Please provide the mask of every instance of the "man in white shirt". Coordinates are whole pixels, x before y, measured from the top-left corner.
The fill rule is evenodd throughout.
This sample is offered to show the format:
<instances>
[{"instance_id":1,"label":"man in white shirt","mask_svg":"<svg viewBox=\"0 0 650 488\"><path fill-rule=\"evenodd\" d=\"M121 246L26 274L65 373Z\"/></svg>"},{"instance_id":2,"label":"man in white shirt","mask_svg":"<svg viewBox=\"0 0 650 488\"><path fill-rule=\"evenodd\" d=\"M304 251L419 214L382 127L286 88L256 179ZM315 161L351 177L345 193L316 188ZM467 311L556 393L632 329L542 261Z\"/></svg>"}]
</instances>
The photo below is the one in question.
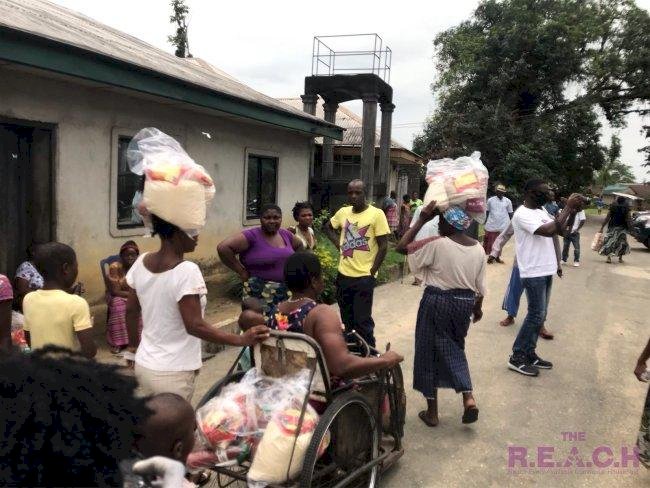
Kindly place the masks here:
<instances>
[{"instance_id":1,"label":"man in white shirt","mask_svg":"<svg viewBox=\"0 0 650 488\"><path fill-rule=\"evenodd\" d=\"M513 215L513 209L512 202L505 196L506 190L504 185L499 184L496 188L496 195L489 198L487 202L486 220L485 227L485 233L483 243L485 254L490 255L494 241L502 231L507 228ZM502 262L499 257L496 262Z\"/></svg>"},{"instance_id":2,"label":"man in white shirt","mask_svg":"<svg viewBox=\"0 0 650 488\"><path fill-rule=\"evenodd\" d=\"M533 179L526 183L524 189L524 204L517 209L512 220L516 245L516 253L522 284L527 296L528 312L513 345L513 351L508 364L509 369L528 376L538 376L540 369L552 369L552 363L544 360L537 355L535 350L539 333L546 319L553 277L558 269L553 237L563 232L571 216L581 209L582 199L579 195L573 195L569 198L565 207L555 219L542 207L548 200L550 190L548 184L541 180Z\"/></svg>"},{"instance_id":3,"label":"man in white shirt","mask_svg":"<svg viewBox=\"0 0 650 488\"><path fill-rule=\"evenodd\" d=\"M586 221L586 215L584 211L581 211L576 214L574 222L570 229L567 228L567 231L564 236L564 240L562 258L562 264L567 264L571 243L574 247L574 267L580 267L580 230L584 225Z\"/></svg>"}]
</instances>

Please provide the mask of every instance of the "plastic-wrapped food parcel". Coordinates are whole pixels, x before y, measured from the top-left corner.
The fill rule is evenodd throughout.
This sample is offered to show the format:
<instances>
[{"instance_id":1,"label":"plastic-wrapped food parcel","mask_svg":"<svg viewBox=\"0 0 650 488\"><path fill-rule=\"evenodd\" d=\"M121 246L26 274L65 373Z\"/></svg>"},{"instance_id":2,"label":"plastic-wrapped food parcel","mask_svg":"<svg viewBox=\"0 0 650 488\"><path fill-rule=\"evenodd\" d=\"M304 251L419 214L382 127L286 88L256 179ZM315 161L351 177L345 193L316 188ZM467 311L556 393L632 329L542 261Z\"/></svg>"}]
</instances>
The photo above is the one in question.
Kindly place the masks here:
<instances>
[{"instance_id":1,"label":"plastic-wrapped food parcel","mask_svg":"<svg viewBox=\"0 0 650 488\"><path fill-rule=\"evenodd\" d=\"M191 234L196 233L205 226L207 206L214 197L215 191L213 181L205 169L194 161L175 139L155 128L144 128L137 133L128 146L127 159L132 172L145 177L144 191L138 209L146 225L150 226L150 215L153 214Z\"/></svg>"},{"instance_id":2,"label":"plastic-wrapped food parcel","mask_svg":"<svg viewBox=\"0 0 650 488\"><path fill-rule=\"evenodd\" d=\"M454 159L447 158L428 162L425 179L429 185L424 198L424 205L436 200L438 208L444 211L450 206L458 206L462 208L479 223L485 223L486 215L486 198L489 176L488 171L481 161L479 152L475 152L469 157L465 156Z\"/></svg>"},{"instance_id":3,"label":"plastic-wrapped food parcel","mask_svg":"<svg viewBox=\"0 0 650 488\"><path fill-rule=\"evenodd\" d=\"M276 379L261 375L253 367L239 382L227 385L218 396L209 401L197 411L198 441L194 451L188 459L188 465L193 468L235 464L252 459L248 475L248 486L257 488L286 482L298 476L319 418L314 409L307 402L311 372L304 370L295 375ZM319 454L323 453L329 442L327 437L319 448ZM303 404L306 410L301 420Z\"/></svg>"}]
</instances>

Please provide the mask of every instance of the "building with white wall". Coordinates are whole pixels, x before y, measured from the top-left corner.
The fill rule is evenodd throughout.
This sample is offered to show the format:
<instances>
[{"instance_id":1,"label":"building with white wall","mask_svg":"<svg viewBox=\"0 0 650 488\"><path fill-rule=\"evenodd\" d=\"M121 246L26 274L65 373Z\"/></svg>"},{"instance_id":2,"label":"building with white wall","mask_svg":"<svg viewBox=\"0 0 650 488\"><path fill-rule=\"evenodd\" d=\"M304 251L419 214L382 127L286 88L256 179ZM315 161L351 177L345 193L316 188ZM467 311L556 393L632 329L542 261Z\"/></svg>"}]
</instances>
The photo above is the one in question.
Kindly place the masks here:
<instances>
[{"instance_id":1,"label":"building with white wall","mask_svg":"<svg viewBox=\"0 0 650 488\"><path fill-rule=\"evenodd\" d=\"M189 155L206 168L215 181L216 197L208 212L208 220L193 260L216 260L216 244L224 237L246 225L256 225L259 205L275 200L290 220L290 210L296 200L307 199L314 136L327 136L340 140L344 130L256 91L200 60L178 58L75 12L42 0L1 0L0 5L0 206L0 273L12 276L29 243L56 240L70 244L78 253L81 280L86 283L89 300L100 296L103 290L98 263L103 258L115 253L126 239L135 239L143 249L152 249L156 242L143 237L145 230L131 219L132 198L140 182L127 168L125 153L129 139L142 127L155 127L177 138Z\"/></svg>"}]
</instances>

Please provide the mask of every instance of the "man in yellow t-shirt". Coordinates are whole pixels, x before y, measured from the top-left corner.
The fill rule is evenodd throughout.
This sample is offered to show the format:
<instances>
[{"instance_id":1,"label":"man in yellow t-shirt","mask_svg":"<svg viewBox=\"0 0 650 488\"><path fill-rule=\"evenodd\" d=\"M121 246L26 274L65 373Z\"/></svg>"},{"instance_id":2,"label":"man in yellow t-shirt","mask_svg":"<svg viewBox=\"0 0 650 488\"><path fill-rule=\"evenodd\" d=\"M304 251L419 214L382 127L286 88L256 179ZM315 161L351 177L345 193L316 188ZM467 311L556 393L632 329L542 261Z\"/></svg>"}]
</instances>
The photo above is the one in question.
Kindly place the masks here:
<instances>
[{"instance_id":1,"label":"man in yellow t-shirt","mask_svg":"<svg viewBox=\"0 0 650 488\"><path fill-rule=\"evenodd\" d=\"M82 297L66 292L73 286L78 274L78 266L74 250L65 244L53 242L39 246L35 261L37 268L44 278L44 288L26 295L23 301L24 325L27 340L33 350L49 345L54 345L81 352L85 356L91 358L96 355L96 347L92 335L92 325L88 303Z\"/></svg>"},{"instance_id":2,"label":"man in yellow t-shirt","mask_svg":"<svg viewBox=\"0 0 650 488\"><path fill-rule=\"evenodd\" d=\"M349 183L347 190L349 206L341 208L325 225L325 232L329 238L340 251L337 282L337 299L346 331L356 330L370 346L375 346L374 323L372 317L372 302L377 273L387 253L390 230L384 211L367 204L364 183L360 180L354 180Z\"/></svg>"}]
</instances>

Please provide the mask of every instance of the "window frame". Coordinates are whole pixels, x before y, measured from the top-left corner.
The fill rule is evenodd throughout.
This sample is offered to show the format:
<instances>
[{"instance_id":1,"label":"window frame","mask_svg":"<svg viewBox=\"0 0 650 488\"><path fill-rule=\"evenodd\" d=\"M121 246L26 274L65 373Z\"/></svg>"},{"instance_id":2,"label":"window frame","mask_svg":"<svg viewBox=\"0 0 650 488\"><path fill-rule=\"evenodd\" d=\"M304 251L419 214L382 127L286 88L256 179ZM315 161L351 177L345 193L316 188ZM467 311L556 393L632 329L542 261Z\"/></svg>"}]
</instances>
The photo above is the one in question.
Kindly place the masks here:
<instances>
[{"instance_id":1,"label":"window frame","mask_svg":"<svg viewBox=\"0 0 650 488\"><path fill-rule=\"evenodd\" d=\"M272 158L276 158L276 202L279 206L282 191L280 183L281 179L281 158L279 152L253 148L246 148L244 159L243 184L242 218L242 224L245 226L254 226L260 224L260 218L247 218L247 194L249 157L252 156Z\"/></svg>"},{"instance_id":2,"label":"window frame","mask_svg":"<svg viewBox=\"0 0 650 488\"><path fill-rule=\"evenodd\" d=\"M115 238L134 237L141 237L148 234L144 225L127 228L118 228L118 214L117 210L119 170L118 165L119 139L125 137L133 138L142 128L113 127L111 131L110 145L110 161L109 186L110 190L109 203L109 232L110 236ZM185 148L184 139L176 134L161 129L179 142Z\"/></svg>"}]
</instances>

